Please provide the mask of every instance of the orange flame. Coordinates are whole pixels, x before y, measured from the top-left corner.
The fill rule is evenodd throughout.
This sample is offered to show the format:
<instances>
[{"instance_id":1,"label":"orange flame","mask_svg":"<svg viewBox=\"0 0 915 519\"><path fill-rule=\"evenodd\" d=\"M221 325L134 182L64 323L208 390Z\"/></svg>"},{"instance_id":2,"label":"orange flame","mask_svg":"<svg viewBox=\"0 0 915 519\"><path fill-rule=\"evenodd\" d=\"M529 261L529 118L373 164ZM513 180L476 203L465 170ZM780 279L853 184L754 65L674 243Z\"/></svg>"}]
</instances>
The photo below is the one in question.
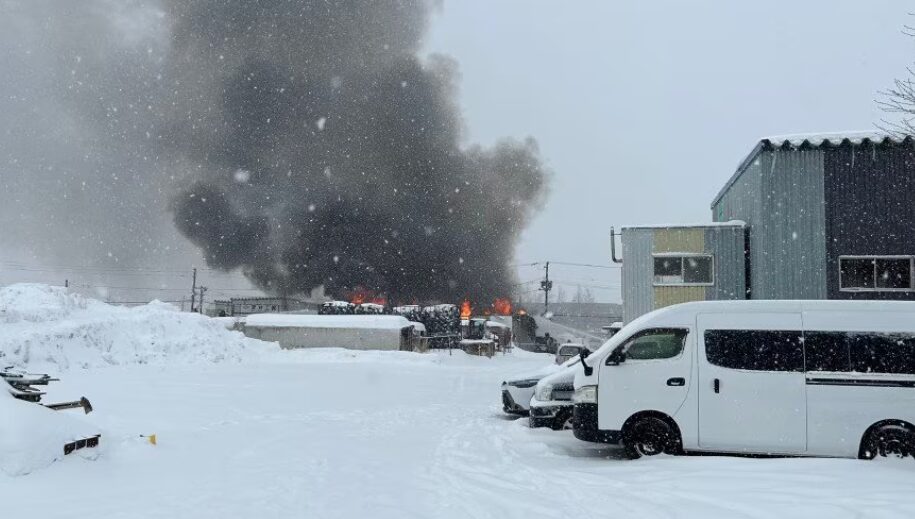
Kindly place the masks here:
<instances>
[{"instance_id":1,"label":"orange flame","mask_svg":"<svg viewBox=\"0 0 915 519\"><path fill-rule=\"evenodd\" d=\"M349 298L350 302L357 305L365 303L371 303L386 306L387 302L387 298L383 295L361 287L358 287L350 293Z\"/></svg>"},{"instance_id":2,"label":"orange flame","mask_svg":"<svg viewBox=\"0 0 915 519\"><path fill-rule=\"evenodd\" d=\"M507 316L512 315L512 303L510 299L506 298L496 298L493 304L493 311L496 315Z\"/></svg>"},{"instance_id":3,"label":"orange flame","mask_svg":"<svg viewBox=\"0 0 915 519\"><path fill-rule=\"evenodd\" d=\"M472 309L471 304L469 300L464 300L461 305L460 318L463 320L469 319L472 314Z\"/></svg>"}]
</instances>

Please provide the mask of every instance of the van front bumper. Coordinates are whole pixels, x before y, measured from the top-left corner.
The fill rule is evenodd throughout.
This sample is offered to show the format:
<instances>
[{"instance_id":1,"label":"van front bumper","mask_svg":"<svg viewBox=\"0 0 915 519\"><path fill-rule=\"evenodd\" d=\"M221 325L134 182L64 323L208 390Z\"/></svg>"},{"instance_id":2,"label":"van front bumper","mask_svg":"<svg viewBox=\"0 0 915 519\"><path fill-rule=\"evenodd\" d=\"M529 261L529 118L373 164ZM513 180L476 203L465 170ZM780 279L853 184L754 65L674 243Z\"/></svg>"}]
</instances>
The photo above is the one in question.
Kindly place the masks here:
<instances>
[{"instance_id":1,"label":"van front bumper","mask_svg":"<svg viewBox=\"0 0 915 519\"><path fill-rule=\"evenodd\" d=\"M621 440L621 432L613 430L600 430L598 427L598 404L588 403L576 403L574 406L572 423L574 435L576 438L584 441L593 442L615 444L619 444Z\"/></svg>"}]
</instances>

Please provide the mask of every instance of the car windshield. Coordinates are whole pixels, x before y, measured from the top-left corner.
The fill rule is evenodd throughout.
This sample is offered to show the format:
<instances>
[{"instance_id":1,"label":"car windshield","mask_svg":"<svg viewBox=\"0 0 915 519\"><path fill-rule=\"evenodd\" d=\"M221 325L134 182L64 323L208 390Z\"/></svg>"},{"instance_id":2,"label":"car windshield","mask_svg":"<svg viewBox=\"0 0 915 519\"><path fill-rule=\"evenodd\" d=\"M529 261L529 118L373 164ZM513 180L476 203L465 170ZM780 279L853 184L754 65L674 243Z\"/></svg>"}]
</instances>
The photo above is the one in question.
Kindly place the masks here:
<instances>
[{"instance_id":1,"label":"car windshield","mask_svg":"<svg viewBox=\"0 0 915 519\"><path fill-rule=\"evenodd\" d=\"M689 304L749 304L747 300L915 303L915 19L909 2L653 0L643 2L516 0L0 0L0 496L6 517L177 517L452 518L654 516L789 515L832 507L849 516L909 516L915 511L907 468L706 458L623 464L625 456L710 450L716 434L745 426L744 443L794 418L804 456L841 457L915 453L915 415L876 411L905 400L880 384L910 387L915 343L882 313L879 331L825 328L806 345L802 320L784 338L728 322L710 336L712 367L694 314L684 329L644 338L611 360L613 349ZM847 424L816 409L841 384L872 390L842 403L869 402L873 424ZM771 391L720 374L777 365L788 382ZM728 392L731 387L762 397L802 391L806 398L767 411ZM699 404L735 405L711 414L725 426L704 428ZM746 452L746 444L724 442L723 452ZM849 372L865 382L835 381ZM658 448L642 436L670 440ZM648 480L666 491L645 492Z\"/></svg>"}]
</instances>

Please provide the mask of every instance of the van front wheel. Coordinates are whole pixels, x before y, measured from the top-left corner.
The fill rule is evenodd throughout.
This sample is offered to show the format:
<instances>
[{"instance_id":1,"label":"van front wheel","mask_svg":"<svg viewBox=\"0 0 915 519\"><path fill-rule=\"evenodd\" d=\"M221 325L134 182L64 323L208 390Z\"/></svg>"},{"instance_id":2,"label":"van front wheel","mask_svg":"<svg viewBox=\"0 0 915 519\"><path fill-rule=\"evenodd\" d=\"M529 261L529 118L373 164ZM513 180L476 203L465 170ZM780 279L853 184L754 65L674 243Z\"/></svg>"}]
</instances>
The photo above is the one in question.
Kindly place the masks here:
<instances>
[{"instance_id":1,"label":"van front wheel","mask_svg":"<svg viewBox=\"0 0 915 519\"><path fill-rule=\"evenodd\" d=\"M645 456L651 456L663 453L673 454L677 452L679 443L676 431L663 419L653 416L644 416L634 420L624 428L622 440L626 454L631 459L636 459Z\"/></svg>"},{"instance_id":2,"label":"van front wheel","mask_svg":"<svg viewBox=\"0 0 915 519\"><path fill-rule=\"evenodd\" d=\"M874 428L863 443L860 457L864 459L872 459L877 456L886 457L896 457L900 458L915 457L915 430L903 422L889 422Z\"/></svg>"}]
</instances>

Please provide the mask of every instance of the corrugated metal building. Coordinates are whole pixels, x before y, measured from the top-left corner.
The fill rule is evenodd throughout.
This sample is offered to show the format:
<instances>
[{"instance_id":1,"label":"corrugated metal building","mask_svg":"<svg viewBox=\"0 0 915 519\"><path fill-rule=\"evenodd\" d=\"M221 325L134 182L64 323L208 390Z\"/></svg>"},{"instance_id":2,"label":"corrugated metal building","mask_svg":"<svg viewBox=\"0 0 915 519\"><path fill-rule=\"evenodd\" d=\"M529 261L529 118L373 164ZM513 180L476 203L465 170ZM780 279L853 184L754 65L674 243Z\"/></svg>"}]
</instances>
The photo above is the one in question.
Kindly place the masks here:
<instances>
[{"instance_id":1,"label":"corrugated metal building","mask_svg":"<svg viewBox=\"0 0 915 519\"><path fill-rule=\"evenodd\" d=\"M628 227L622 232L624 317L627 322L653 309L680 302L715 299L915 299L915 140L911 137L898 137L872 132L853 132L833 134L805 134L761 139L711 204L713 219L719 226ZM658 258L665 254L681 257L682 281L686 281L685 253L704 254L714 262L714 279L710 284L664 283L665 276L674 274L678 264L666 265ZM745 227L726 223L737 220L745 223Z\"/></svg>"},{"instance_id":2,"label":"corrugated metal building","mask_svg":"<svg viewBox=\"0 0 915 519\"><path fill-rule=\"evenodd\" d=\"M624 320L628 322L644 313L673 304L701 300L744 299L746 290L744 261L746 236L744 224L741 220L715 224L626 227L622 228L622 253L624 258L622 272Z\"/></svg>"},{"instance_id":3,"label":"corrugated metal building","mask_svg":"<svg viewBox=\"0 0 915 519\"><path fill-rule=\"evenodd\" d=\"M797 135L762 139L743 162L712 203L713 220L741 219L747 223L749 239L749 296L754 299L915 299L913 260L915 256L915 142L911 137L899 138L871 132Z\"/></svg>"}]
</instances>

